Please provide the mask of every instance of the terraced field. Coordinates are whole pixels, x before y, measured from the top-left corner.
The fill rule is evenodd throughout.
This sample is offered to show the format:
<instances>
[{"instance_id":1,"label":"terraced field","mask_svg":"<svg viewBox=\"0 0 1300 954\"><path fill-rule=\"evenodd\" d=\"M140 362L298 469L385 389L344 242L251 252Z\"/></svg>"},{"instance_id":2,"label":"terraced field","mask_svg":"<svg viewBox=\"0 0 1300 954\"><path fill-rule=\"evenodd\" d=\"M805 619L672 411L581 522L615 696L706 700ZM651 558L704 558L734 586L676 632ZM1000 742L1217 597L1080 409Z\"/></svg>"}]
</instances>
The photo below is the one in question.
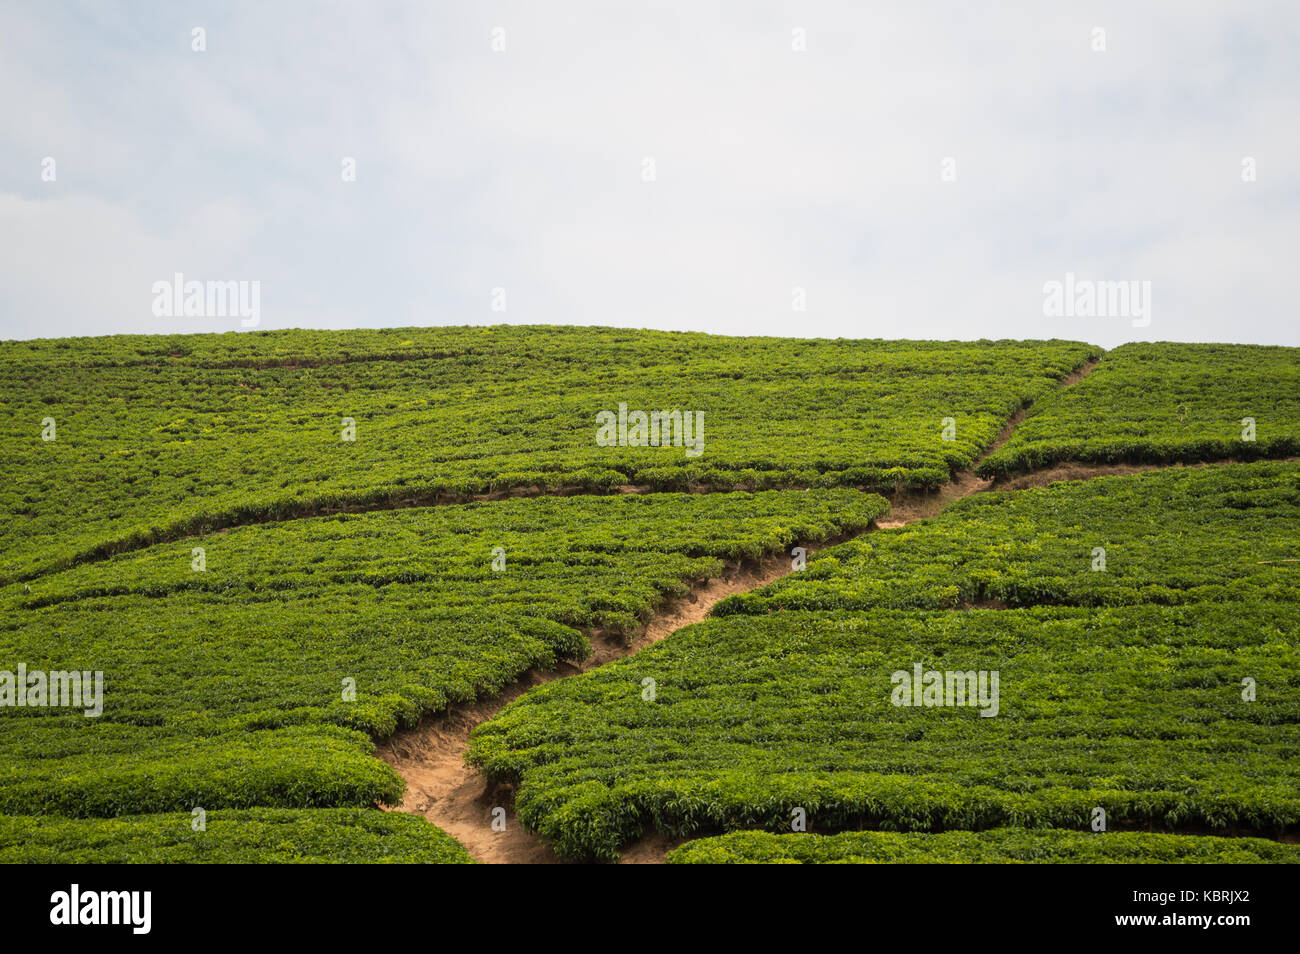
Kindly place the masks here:
<instances>
[{"instance_id":1,"label":"terraced field","mask_svg":"<svg viewBox=\"0 0 1300 954\"><path fill-rule=\"evenodd\" d=\"M1045 395L1099 349L1071 342L954 342L810 341L568 328L465 328L107 338L7 343L0 352L0 514L0 580L26 580L56 568L207 530L344 509L431 503L512 489L606 491L629 483L660 489L854 486L869 489L936 487L974 460L1014 412ZM596 444L598 413L632 410L703 413L689 437L702 440L698 456L685 446L637 446L631 430L623 447Z\"/></svg>"},{"instance_id":2,"label":"terraced field","mask_svg":"<svg viewBox=\"0 0 1300 954\"><path fill-rule=\"evenodd\" d=\"M532 499L378 512L251 526L134 552L5 589L0 658L23 660L29 670L103 670L102 715L44 707L8 709L0 728L0 812L59 816L109 815L252 806L323 807L397 803L403 784L388 766L371 756L372 741L451 704L494 694L526 671L588 656L587 632L630 633L663 599L687 592L691 581L719 574L726 563L865 529L888 505L878 496L843 490ZM194 570L194 548L203 549L205 569Z\"/></svg>"},{"instance_id":3,"label":"terraced field","mask_svg":"<svg viewBox=\"0 0 1300 954\"><path fill-rule=\"evenodd\" d=\"M991 481L1065 461L1075 468L1294 455L1297 349L1157 345L1101 350L1072 342L801 341L593 329L458 328L5 342L0 348L2 515L0 519L0 795L0 861L421 861L663 858L670 838L735 832L679 847L669 861L1291 861L1292 850L1269 840L1297 824L1300 705L1300 465L1282 460L1186 467L1015 491L989 490ZM620 407L705 413L698 456L683 446L600 446L596 415ZM102 713L14 702L19 670L102 672ZM895 705L896 675L921 670L998 674L998 697L973 683L965 706ZM1254 416L1259 439L1235 445L1218 418ZM1100 808L1110 824L1105 838L1088 830Z\"/></svg>"},{"instance_id":4,"label":"terraced field","mask_svg":"<svg viewBox=\"0 0 1300 954\"><path fill-rule=\"evenodd\" d=\"M716 606L718 618L687 629L624 662L535 690L475 732L470 756L490 776L519 782L519 815L571 856L608 858L649 829L676 835L742 828L788 830L795 811L821 830L880 828L889 830L976 829L1005 826L1087 828L1095 808L1104 809L1112 825L1280 832L1300 821L1300 604L1299 561L1300 465L1267 463L1155 473L969 499L932 521L872 535L825 551L802 572ZM950 707L898 703L896 675L920 672L998 673L998 696ZM957 606L993 595L1032 609L877 609L883 606ZM1151 527L1177 528L1176 540L1152 546ZM1105 540L1106 569L1096 569L1093 547ZM648 703L638 688L653 678L657 697ZM1142 519L1124 519L1141 500Z\"/></svg>"}]
</instances>

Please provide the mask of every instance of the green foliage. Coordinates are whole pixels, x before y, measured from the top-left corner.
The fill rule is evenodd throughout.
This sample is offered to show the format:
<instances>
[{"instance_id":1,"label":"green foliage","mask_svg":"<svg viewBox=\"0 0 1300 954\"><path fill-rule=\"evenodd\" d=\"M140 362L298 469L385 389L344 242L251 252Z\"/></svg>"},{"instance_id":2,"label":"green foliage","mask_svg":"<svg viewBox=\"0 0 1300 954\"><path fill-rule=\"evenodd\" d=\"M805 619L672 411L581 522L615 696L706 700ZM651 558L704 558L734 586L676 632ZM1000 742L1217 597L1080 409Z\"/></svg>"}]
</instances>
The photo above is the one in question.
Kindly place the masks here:
<instances>
[{"instance_id":1,"label":"green foliage","mask_svg":"<svg viewBox=\"0 0 1300 954\"><path fill-rule=\"evenodd\" d=\"M714 620L685 629L629 660L528 693L475 733L470 756L493 777L520 780L519 815L570 855L608 858L648 828L674 833L753 828L788 830L792 808L802 807L820 830L866 828L918 830L1020 826L1086 828L1092 807L1104 807L1113 823L1278 831L1300 819L1300 589L1296 584L1300 497L1295 464L1263 463L1169 471L971 498L929 522L872 534L826 551L803 572L717 605ZM894 706L891 674L919 664L926 670L999 671L1000 711L987 719L975 709ZM934 609L996 601L1033 608ZM1093 546L1107 548L1106 571L1092 571ZM656 701L644 702L639 691L645 678L655 679ZM1257 701L1242 699L1245 678L1256 680Z\"/></svg>"},{"instance_id":2,"label":"green foliage","mask_svg":"<svg viewBox=\"0 0 1300 954\"><path fill-rule=\"evenodd\" d=\"M235 725L215 726L207 733L190 726L170 727L123 725L78 717L30 718L9 716L13 713L51 710L6 710L0 742L0 813L108 816L190 808L196 805L213 808L271 805L305 808L328 806L371 806L378 802L396 804L403 791L403 782L388 765L372 757L373 744L361 733L328 726L307 726L251 731Z\"/></svg>"},{"instance_id":3,"label":"green foliage","mask_svg":"<svg viewBox=\"0 0 1300 954\"><path fill-rule=\"evenodd\" d=\"M193 831L191 813L124 816L110 819L68 819L45 816L0 816L0 863L123 864L192 863L246 864L251 863L348 863L473 864L473 860L457 841L418 817L404 813L359 809L261 809L208 812L205 831Z\"/></svg>"},{"instance_id":4,"label":"green foliage","mask_svg":"<svg viewBox=\"0 0 1300 954\"><path fill-rule=\"evenodd\" d=\"M1300 846L1253 838L1227 838L1136 832L1102 834L1065 830L998 829L979 832L958 831L935 833L848 832L831 835L739 832L687 842L667 855L669 864L876 863L899 864L1012 863L1096 864L1100 863L1217 864L1300 863Z\"/></svg>"},{"instance_id":5,"label":"green foliage","mask_svg":"<svg viewBox=\"0 0 1300 954\"><path fill-rule=\"evenodd\" d=\"M1262 463L1189 468L1055 484L1046 488L971 496L926 522L874 533L819 553L803 573L794 574L760 590L731 597L714 608L714 615L750 614L782 609L946 608L999 601L1012 606L1050 604L1111 606L1244 599L1300 600L1300 463ZM1105 570L1094 570L1096 548L1104 549Z\"/></svg>"},{"instance_id":6,"label":"green foliage","mask_svg":"<svg viewBox=\"0 0 1300 954\"><path fill-rule=\"evenodd\" d=\"M1272 346L1165 343L1131 343L1109 351L1089 377L1036 403L1005 445L987 457L977 470L981 476L997 478L1062 462L1163 464L1230 459L1280 458L1300 453L1300 349ZM1257 426L1254 441L1243 439L1243 418L1252 418Z\"/></svg>"},{"instance_id":7,"label":"green foliage","mask_svg":"<svg viewBox=\"0 0 1300 954\"><path fill-rule=\"evenodd\" d=\"M588 655L587 632L633 633L660 603L732 563L865 530L888 506L864 490L933 489L976 460L1014 412L1032 403L1031 415L980 471L994 477L1063 460L1168 462L1296 454L1300 372L1293 349L1161 344L1117 348L1086 380L1058 394L1060 381L1099 351L1081 343L811 341L596 329L499 327L100 338L0 343L0 668L103 670L104 713L6 707L0 735L0 861L468 861L459 845L419 819L372 809L400 798L402 779L372 755L372 740L451 704L497 693L526 670ZM1256 463L977 497L922 525L881 532L827 551L799 575L720 604L715 616L628 660L527 693L474 735L471 756L492 778L519 781L518 814L570 856L607 858L651 827L672 834L758 829L786 832L795 806L819 829L1083 829L1098 805L1113 825L1280 831L1300 819L1300 604L1294 546L1300 530L1300 467ZM672 860L1293 860L1294 853L1253 841L1021 830L948 834L742 835L684 846ZM1000 671L1000 713L891 705L891 671L925 668ZM596 446L595 415L618 407L705 412L705 450ZM745 490L741 493L619 495L628 483L663 491ZM211 810L208 833L189 830L194 805ZM1241 441L1241 417L1257 420L1257 442ZM357 441L340 441L342 418L356 419ZM41 441L42 418L56 419L57 441ZM1106 572L1092 572L1092 548L1106 548ZM1258 701L1242 701L1245 676L1258 681ZM192 547L205 549L206 572L191 570ZM957 440L942 441L942 419L954 419Z\"/></svg>"},{"instance_id":8,"label":"green foliage","mask_svg":"<svg viewBox=\"0 0 1300 954\"><path fill-rule=\"evenodd\" d=\"M103 713L95 719L65 708L6 708L0 722L0 811L17 814L118 815L207 807L372 805L397 802L402 783L388 766L371 757L368 735L385 736L448 704L495 694L527 670L588 655L587 629L630 631L647 619L656 605L733 562L862 529L889 508L884 498L846 489L813 491L529 499L346 515L247 527L127 554L9 587L0 594L0 669L103 671ZM206 572L190 569L194 544L206 549ZM492 569L494 547L505 548L504 570ZM356 700L343 699L347 679L355 680Z\"/></svg>"},{"instance_id":9,"label":"green foliage","mask_svg":"<svg viewBox=\"0 0 1300 954\"><path fill-rule=\"evenodd\" d=\"M606 490L631 482L668 490L695 487L761 489L788 486L936 487L988 447L1012 412L1045 396L1098 349L1070 342L921 342L747 338L595 328L495 327L116 337L0 343L0 580L31 579L51 569L238 524L520 488ZM637 410L699 410L705 413L705 453L692 459L680 448L598 447L595 415L622 402ZM356 442L339 439L344 416L356 420ZM56 420L57 441L41 441L41 420ZM941 440L941 420L956 421L956 441Z\"/></svg>"},{"instance_id":10,"label":"green foliage","mask_svg":"<svg viewBox=\"0 0 1300 954\"><path fill-rule=\"evenodd\" d=\"M928 830L1026 825L1086 828L1092 807L1105 807L1113 825L1132 823L1273 831L1300 820L1300 611L1299 604L1262 603L932 612L877 610L865 615L789 612L722 618L691 626L623 661L533 690L474 732L470 755L493 778L522 780L515 803L521 818L571 856L614 857L623 844L651 828L675 834L757 827L788 831L793 808L802 806L815 827ZM891 674L919 663L926 669L1000 672L1000 708L996 717L982 717L976 707L928 708L893 705ZM1242 679L1257 680L1258 701L1242 701ZM645 678L655 679L656 701L641 698Z\"/></svg>"},{"instance_id":11,"label":"green foliage","mask_svg":"<svg viewBox=\"0 0 1300 954\"><path fill-rule=\"evenodd\" d=\"M533 615L568 625L609 627L644 619L660 598L684 592L683 581L717 575L724 561L752 560L797 543L859 532L889 509L884 498L846 489L832 490L523 498L492 502L351 514L243 527L125 554L0 590L1 604L29 610L96 598L139 597L150 600L187 599L204 604L244 606L261 602L277 605L299 599L326 600L339 613L359 594L380 594L384 605L401 604L402 612L436 611L466 617L490 608L494 616ZM191 570L192 548L204 548L206 572ZM505 571L493 569L494 549L504 549Z\"/></svg>"}]
</instances>

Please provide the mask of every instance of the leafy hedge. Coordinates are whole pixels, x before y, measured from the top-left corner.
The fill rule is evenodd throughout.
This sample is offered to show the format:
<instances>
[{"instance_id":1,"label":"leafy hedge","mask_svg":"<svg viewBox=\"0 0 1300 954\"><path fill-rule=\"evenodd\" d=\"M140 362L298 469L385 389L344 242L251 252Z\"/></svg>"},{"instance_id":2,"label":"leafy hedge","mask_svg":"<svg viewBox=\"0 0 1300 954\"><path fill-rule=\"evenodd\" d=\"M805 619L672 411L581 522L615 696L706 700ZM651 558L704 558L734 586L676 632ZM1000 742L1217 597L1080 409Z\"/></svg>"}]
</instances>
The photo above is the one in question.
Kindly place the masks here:
<instances>
[{"instance_id":1,"label":"leafy hedge","mask_svg":"<svg viewBox=\"0 0 1300 954\"><path fill-rule=\"evenodd\" d=\"M897 864L1016 863L1095 864L1101 863L1216 864L1300 863L1300 846L1253 838L1227 838L1136 832L1100 834L1067 830L999 829L979 832L956 831L935 833L846 832L832 835L738 832L688 842L668 854L669 864L874 863Z\"/></svg>"},{"instance_id":2,"label":"leafy hedge","mask_svg":"<svg viewBox=\"0 0 1300 954\"><path fill-rule=\"evenodd\" d=\"M1165 464L1236 459L1280 458L1300 454L1300 348L1272 346L1168 343L1130 343L1109 351L1089 377L1036 403L1005 445L987 457L978 468L980 476L998 478L1063 462ZM1255 420L1254 440L1243 438L1243 418Z\"/></svg>"},{"instance_id":3,"label":"leafy hedge","mask_svg":"<svg viewBox=\"0 0 1300 954\"><path fill-rule=\"evenodd\" d=\"M184 725L173 729L87 721L44 725L52 719L6 718L0 740L0 813L110 816L171 810L272 805L303 808L334 806L368 807L378 803L397 804L405 786L392 768L372 756L373 744L362 733L326 726L305 726L259 732L226 725L212 735Z\"/></svg>"},{"instance_id":4,"label":"leafy hedge","mask_svg":"<svg viewBox=\"0 0 1300 954\"><path fill-rule=\"evenodd\" d=\"M192 813L123 816L109 819L68 819L45 816L0 816L0 863L121 864L194 863L351 863L470 864L474 861L457 841L421 819L405 813L360 809L300 810L265 808L208 812L205 830L194 831Z\"/></svg>"},{"instance_id":5,"label":"leafy hedge","mask_svg":"<svg viewBox=\"0 0 1300 954\"><path fill-rule=\"evenodd\" d=\"M1013 606L1049 604L1111 606L1247 599L1300 600L1300 464L1265 462L1169 470L1056 484L1040 489L974 495L951 506L937 517L920 524L873 533L819 553L805 570L756 591L730 597L714 608L714 615L751 614L783 609L947 608L998 601ZM1096 548L1104 550L1104 570L1097 562Z\"/></svg>"}]
</instances>

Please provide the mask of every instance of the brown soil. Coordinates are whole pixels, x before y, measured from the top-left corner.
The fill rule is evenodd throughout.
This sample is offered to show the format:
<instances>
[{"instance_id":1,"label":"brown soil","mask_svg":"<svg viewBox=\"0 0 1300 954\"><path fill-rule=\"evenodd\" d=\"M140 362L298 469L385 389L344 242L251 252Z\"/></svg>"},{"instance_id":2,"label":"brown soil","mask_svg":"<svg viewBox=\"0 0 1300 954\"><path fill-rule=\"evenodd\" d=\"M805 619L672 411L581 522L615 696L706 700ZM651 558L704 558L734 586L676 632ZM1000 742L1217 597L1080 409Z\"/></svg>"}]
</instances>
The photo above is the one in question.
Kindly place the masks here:
<instances>
[{"instance_id":1,"label":"brown soil","mask_svg":"<svg viewBox=\"0 0 1300 954\"><path fill-rule=\"evenodd\" d=\"M891 496L891 512L875 522L878 529L888 529L909 524L936 516L953 502L991 488L991 481L976 477L971 471L962 471L937 491L927 493L915 492L905 492Z\"/></svg>"},{"instance_id":2,"label":"brown soil","mask_svg":"<svg viewBox=\"0 0 1300 954\"><path fill-rule=\"evenodd\" d=\"M1060 387L1064 388L1072 386L1088 376L1099 364L1101 358L1093 358L1065 377L1060 382Z\"/></svg>"},{"instance_id":3,"label":"brown soil","mask_svg":"<svg viewBox=\"0 0 1300 954\"><path fill-rule=\"evenodd\" d=\"M618 864L664 864L668 853L689 839L683 837L671 838L656 832L654 832L625 847L620 856Z\"/></svg>"}]
</instances>

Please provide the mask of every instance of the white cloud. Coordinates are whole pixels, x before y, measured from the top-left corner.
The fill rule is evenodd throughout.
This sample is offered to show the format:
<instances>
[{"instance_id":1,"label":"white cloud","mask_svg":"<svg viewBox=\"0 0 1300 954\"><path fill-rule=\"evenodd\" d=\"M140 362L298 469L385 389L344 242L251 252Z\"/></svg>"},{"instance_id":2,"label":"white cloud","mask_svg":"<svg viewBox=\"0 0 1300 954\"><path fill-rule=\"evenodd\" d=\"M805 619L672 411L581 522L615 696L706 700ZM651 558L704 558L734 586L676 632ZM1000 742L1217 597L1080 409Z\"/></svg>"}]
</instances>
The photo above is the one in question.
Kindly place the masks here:
<instances>
[{"instance_id":1,"label":"white cloud","mask_svg":"<svg viewBox=\"0 0 1300 954\"><path fill-rule=\"evenodd\" d=\"M1298 343L1279 262L1300 221L1300 143L1290 121L1300 105L1292 54L1300 13L1284 4L1100 4L1069 12L1020 3L975 12L958 5L681 3L632 14L601 3L500 3L458 11L342 5L291 15L264 5L210 22L208 55L188 54L185 13L136 42L127 29L63 41L111 46L101 57L122 67L118 100L93 92L71 55L50 67L18 52L3 69L38 120L0 124L28 153L57 138L72 171L98 153L111 159L91 183L72 175L38 190L33 167L0 162L8 177L32 175L0 203L0 224L35 236L23 257L54 256L56 266L0 264L0 335L159 330L134 310L121 276L182 260L211 277L266 280L263 327L515 322L589 323L792 335L914 337L1075 337L1110 345L1134 337ZM1043 319L1041 285L1070 271L1084 277L1153 281L1153 325ZM96 278L56 289L46 278L94 252ZM508 288L510 308L504 317L487 307L493 286ZM29 17L21 33L39 50L53 43ZM1241 156L1257 156L1260 182L1240 182ZM339 182L341 156L357 157L358 182ZM808 289L808 313L790 311L793 285ZM794 26L807 28L808 52L790 50ZM1092 27L1107 29L1107 52L1090 50ZM492 27L506 28L507 51L490 50ZM939 180L945 156L957 160L957 182ZM644 156L655 158L658 181L640 181ZM80 103L116 102L108 116Z\"/></svg>"}]
</instances>

